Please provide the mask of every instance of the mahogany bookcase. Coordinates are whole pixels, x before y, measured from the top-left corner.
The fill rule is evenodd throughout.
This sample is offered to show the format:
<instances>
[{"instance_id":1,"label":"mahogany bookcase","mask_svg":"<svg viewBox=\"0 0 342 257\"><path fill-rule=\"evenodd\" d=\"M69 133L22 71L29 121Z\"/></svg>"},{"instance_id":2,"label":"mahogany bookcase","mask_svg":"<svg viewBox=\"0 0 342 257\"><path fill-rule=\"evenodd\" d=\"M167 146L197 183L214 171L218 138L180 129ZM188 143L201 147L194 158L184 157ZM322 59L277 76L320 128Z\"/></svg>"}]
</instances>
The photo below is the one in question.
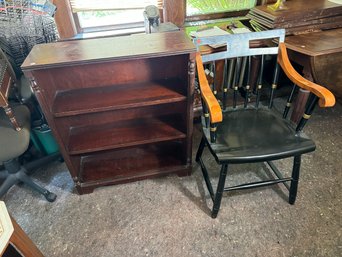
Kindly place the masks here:
<instances>
[{"instance_id":1,"label":"mahogany bookcase","mask_svg":"<svg viewBox=\"0 0 342 257\"><path fill-rule=\"evenodd\" d=\"M192 167L191 163L193 108L195 65L195 48L191 41L182 31L173 32L93 39L68 41L38 45L34 47L22 66L25 75L30 79L32 88L57 141L78 193L91 193L96 187L132 181L174 173L180 176L190 175Z\"/></svg>"}]
</instances>

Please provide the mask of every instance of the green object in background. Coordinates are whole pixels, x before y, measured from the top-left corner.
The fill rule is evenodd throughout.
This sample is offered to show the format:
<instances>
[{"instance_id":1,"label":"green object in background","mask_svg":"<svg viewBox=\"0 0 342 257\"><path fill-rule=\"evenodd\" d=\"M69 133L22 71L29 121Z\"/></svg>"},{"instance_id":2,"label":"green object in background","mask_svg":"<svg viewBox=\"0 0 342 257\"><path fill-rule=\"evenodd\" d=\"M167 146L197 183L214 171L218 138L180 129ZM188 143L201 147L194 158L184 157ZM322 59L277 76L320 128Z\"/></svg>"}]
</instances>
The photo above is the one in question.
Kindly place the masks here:
<instances>
[{"instance_id":1,"label":"green object in background","mask_svg":"<svg viewBox=\"0 0 342 257\"><path fill-rule=\"evenodd\" d=\"M186 3L186 15L189 16L204 14L207 14L225 12L243 10L249 9L255 6L256 4L256 0L187 0Z\"/></svg>"},{"instance_id":2,"label":"green object in background","mask_svg":"<svg viewBox=\"0 0 342 257\"><path fill-rule=\"evenodd\" d=\"M51 130L48 126L44 124L44 125L37 127L32 128L31 139L35 147L41 152L46 155L49 155L58 152L59 150L57 143L51 132Z\"/></svg>"},{"instance_id":3,"label":"green object in background","mask_svg":"<svg viewBox=\"0 0 342 257\"><path fill-rule=\"evenodd\" d=\"M223 19L219 21L212 22L210 21L201 21L193 22L185 24L185 25L184 29L186 34L189 36L191 31L198 31L202 29L210 28L216 26L228 31L228 32L232 33L232 31L228 28L231 27L240 28L244 28L245 26L241 21L243 18L240 19L235 17L236 18Z\"/></svg>"}]
</instances>

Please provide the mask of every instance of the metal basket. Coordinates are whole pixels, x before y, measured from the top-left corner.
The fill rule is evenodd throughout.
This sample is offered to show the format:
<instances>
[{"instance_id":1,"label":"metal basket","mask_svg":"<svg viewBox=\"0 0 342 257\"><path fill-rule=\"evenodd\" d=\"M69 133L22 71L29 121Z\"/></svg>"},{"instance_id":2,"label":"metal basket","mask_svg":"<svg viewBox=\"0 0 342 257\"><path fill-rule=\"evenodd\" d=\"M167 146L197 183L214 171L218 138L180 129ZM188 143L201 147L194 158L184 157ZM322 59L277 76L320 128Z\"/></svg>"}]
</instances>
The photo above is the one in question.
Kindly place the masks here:
<instances>
[{"instance_id":1,"label":"metal basket","mask_svg":"<svg viewBox=\"0 0 342 257\"><path fill-rule=\"evenodd\" d=\"M22 0L0 0L0 46L6 54L16 73L20 75L21 71L20 66L34 45L39 44L58 41L58 34L54 19L44 11L44 5L38 0L34 1Z\"/></svg>"}]
</instances>

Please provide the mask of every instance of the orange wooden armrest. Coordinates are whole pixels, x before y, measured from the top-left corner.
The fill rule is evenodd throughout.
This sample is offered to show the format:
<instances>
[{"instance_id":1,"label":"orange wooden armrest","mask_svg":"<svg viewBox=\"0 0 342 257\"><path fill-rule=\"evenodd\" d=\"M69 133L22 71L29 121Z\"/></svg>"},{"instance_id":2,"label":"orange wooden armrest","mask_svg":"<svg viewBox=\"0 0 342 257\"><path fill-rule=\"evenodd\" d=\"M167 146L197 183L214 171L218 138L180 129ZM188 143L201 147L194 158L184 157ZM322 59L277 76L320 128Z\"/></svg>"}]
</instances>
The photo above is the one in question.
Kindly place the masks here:
<instances>
[{"instance_id":1,"label":"orange wooden armrest","mask_svg":"<svg viewBox=\"0 0 342 257\"><path fill-rule=\"evenodd\" d=\"M222 111L220 106L216 98L212 92L209 85L204 71L202 59L200 53L196 53L196 61L198 76L202 100L204 100L207 107L209 111L210 117L210 121L211 123L215 123L222 122Z\"/></svg>"},{"instance_id":2,"label":"orange wooden armrest","mask_svg":"<svg viewBox=\"0 0 342 257\"><path fill-rule=\"evenodd\" d=\"M299 74L297 72L293 67L288 57L285 44L284 43L280 43L279 45L279 49L278 62L286 74L289 79L297 85L302 88L308 90L314 94L319 97L319 106L324 107L329 107L334 106L335 102L335 98L333 94L326 88L321 86L306 79Z\"/></svg>"}]
</instances>

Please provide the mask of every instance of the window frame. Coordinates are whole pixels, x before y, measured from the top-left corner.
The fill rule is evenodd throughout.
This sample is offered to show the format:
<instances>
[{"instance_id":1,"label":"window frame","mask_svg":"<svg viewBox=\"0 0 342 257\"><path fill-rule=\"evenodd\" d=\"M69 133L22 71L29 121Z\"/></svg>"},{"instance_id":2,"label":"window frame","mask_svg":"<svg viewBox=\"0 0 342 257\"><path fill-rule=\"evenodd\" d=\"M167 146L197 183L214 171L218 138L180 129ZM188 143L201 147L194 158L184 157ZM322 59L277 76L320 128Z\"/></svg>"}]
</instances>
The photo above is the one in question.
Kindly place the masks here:
<instances>
[{"instance_id":1,"label":"window frame","mask_svg":"<svg viewBox=\"0 0 342 257\"><path fill-rule=\"evenodd\" d=\"M67 0L69 3L71 10L71 14L72 14L77 33L79 34L86 33L101 32L105 32L113 30L137 29L141 28L141 32L146 30L144 28L144 23L143 21L139 22L130 22L119 24L106 25L100 26L96 26L83 28L81 25L80 20L78 14L80 12L73 12L72 7L70 0ZM158 3L158 7L160 7L161 3ZM107 10L105 11L109 11L111 10ZM129 10L129 8L126 9ZM136 8L139 9L141 8ZM101 9L97 10L98 11Z\"/></svg>"},{"instance_id":2,"label":"window frame","mask_svg":"<svg viewBox=\"0 0 342 257\"><path fill-rule=\"evenodd\" d=\"M72 13L76 28L78 34L83 33L101 32L113 30L120 30L136 28L144 28L144 22L140 22L124 23L116 25L111 25L97 26L82 28L80 24L79 18L77 13Z\"/></svg>"},{"instance_id":3,"label":"window frame","mask_svg":"<svg viewBox=\"0 0 342 257\"><path fill-rule=\"evenodd\" d=\"M207 14L191 16L186 16L186 0L163 0L163 4L160 8L160 17L162 22L171 22L180 27L184 26L185 22L190 22L195 21L216 19L243 16L247 14L248 10L227 12L219 13ZM69 0L53 0L53 2L57 7L60 12L57 11L55 18L60 35L61 38L71 38L79 34L92 32L88 29L82 30L79 21L78 16L72 12L70 2ZM119 27L113 26L103 26L103 27L95 29L95 26L93 29L94 32L99 31L105 31L109 29L120 29ZM273 2L276 0L257 0L256 5L268 4Z\"/></svg>"}]
</instances>

